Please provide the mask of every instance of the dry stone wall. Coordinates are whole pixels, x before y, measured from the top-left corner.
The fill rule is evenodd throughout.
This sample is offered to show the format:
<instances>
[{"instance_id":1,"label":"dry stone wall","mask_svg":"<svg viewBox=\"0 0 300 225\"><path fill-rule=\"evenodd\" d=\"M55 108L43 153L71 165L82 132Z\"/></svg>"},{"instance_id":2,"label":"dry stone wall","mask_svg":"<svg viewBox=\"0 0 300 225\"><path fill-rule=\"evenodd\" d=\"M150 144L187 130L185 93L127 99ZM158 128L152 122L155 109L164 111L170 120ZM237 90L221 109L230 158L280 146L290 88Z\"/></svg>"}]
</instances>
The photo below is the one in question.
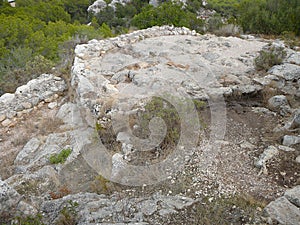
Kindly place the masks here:
<instances>
[{"instance_id":1,"label":"dry stone wall","mask_svg":"<svg viewBox=\"0 0 300 225\"><path fill-rule=\"evenodd\" d=\"M6 93L0 97L0 121L2 126L6 127L12 125L14 122L14 118L19 117L30 112L42 102L51 103L60 96L65 91L67 87L65 82L62 78L55 76L51 74L43 74L37 78L30 81L25 85L18 87L15 93ZM49 107L56 106L52 103Z\"/></svg>"}]
</instances>

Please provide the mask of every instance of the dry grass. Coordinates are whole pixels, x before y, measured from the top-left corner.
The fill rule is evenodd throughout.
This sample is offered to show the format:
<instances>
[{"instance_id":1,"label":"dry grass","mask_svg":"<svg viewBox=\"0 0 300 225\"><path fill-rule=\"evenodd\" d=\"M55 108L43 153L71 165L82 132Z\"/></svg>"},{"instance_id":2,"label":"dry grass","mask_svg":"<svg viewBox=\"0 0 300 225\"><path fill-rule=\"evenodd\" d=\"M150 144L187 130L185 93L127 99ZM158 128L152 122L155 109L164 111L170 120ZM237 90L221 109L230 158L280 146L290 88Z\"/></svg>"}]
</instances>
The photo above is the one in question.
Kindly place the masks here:
<instances>
[{"instance_id":1,"label":"dry grass","mask_svg":"<svg viewBox=\"0 0 300 225\"><path fill-rule=\"evenodd\" d=\"M47 135L52 133L59 129L60 126L63 125L63 121L60 119L56 117L51 117L49 118L43 118L37 126L38 131L40 135Z\"/></svg>"},{"instance_id":2,"label":"dry grass","mask_svg":"<svg viewBox=\"0 0 300 225\"><path fill-rule=\"evenodd\" d=\"M261 218L261 209L267 204L262 201L251 196L247 195L241 196L234 196L226 198L223 197L211 200L212 199L207 198L200 200L200 202L195 204L188 208L176 214L163 218L162 224L170 224L175 225L179 224L202 225L209 225L244 224L263 224Z\"/></svg>"},{"instance_id":3,"label":"dry grass","mask_svg":"<svg viewBox=\"0 0 300 225\"><path fill-rule=\"evenodd\" d=\"M71 193L71 189L70 191L66 185L63 186L58 189L59 190L55 192L51 192L49 193L52 199L58 199L68 195Z\"/></svg>"},{"instance_id":4,"label":"dry grass","mask_svg":"<svg viewBox=\"0 0 300 225\"><path fill-rule=\"evenodd\" d=\"M261 92L262 102L264 105L268 105L268 100L272 97L276 95L280 95L281 93L278 89L276 85L276 82L272 81L269 85L265 86L264 88Z\"/></svg>"}]
</instances>

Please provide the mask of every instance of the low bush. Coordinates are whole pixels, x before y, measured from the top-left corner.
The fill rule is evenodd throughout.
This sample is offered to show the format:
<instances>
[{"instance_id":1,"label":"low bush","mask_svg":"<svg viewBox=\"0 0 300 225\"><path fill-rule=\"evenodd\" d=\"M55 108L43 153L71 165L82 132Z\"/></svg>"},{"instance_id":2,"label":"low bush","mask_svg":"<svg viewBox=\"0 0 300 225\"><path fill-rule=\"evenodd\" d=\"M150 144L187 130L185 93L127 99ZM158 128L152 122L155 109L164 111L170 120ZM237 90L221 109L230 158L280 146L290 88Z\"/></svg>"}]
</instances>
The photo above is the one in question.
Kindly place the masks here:
<instances>
[{"instance_id":1,"label":"low bush","mask_svg":"<svg viewBox=\"0 0 300 225\"><path fill-rule=\"evenodd\" d=\"M255 61L255 66L257 70L262 71L266 71L272 67L272 66L281 64L283 61L287 54L283 47L277 47L271 46L270 48L262 50L259 52L259 56L256 57L254 63Z\"/></svg>"}]
</instances>

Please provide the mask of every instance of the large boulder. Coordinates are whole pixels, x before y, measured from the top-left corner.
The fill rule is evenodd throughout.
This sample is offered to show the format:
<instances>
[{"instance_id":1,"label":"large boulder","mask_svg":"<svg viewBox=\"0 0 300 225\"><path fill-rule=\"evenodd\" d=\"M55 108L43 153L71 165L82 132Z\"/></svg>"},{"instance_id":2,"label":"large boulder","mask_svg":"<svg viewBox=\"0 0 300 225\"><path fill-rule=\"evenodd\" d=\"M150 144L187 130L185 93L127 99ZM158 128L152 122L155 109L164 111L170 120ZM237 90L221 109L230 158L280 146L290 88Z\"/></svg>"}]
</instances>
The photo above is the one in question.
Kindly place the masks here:
<instances>
[{"instance_id":1,"label":"large boulder","mask_svg":"<svg viewBox=\"0 0 300 225\"><path fill-rule=\"evenodd\" d=\"M299 210L300 202L300 186L296 186L296 187L287 191L286 192L284 196L279 198L267 205L265 209L264 210L267 216L271 218L271 220L280 224L291 225L299 224L300 218L300 208Z\"/></svg>"},{"instance_id":2,"label":"large boulder","mask_svg":"<svg viewBox=\"0 0 300 225\"><path fill-rule=\"evenodd\" d=\"M272 67L268 72L270 74L277 75L275 76L281 77L288 81L291 81L300 79L300 66L292 64L286 63L285 64L277 65Z\"/></svg>"}]
</instances>

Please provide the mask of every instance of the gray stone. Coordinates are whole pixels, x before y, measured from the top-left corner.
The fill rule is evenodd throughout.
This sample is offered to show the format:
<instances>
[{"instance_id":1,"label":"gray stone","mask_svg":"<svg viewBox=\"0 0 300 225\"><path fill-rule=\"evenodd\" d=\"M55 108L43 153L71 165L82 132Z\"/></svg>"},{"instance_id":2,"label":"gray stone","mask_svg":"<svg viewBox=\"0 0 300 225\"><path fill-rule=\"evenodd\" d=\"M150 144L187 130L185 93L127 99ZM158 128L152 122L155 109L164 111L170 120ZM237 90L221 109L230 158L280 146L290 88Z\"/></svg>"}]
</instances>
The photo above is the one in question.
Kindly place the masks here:
<instances>
[{"instance_id":1,"label":"gray stone","mask_svg":"<svg viewBox=\"0 0 300 225\"><path fill-rule=\"evenodd\" d=\"M22 105L25 109L28 109L32 107L32 104L29 102L23 102Z\"/></svg>"},{"instance_id":2,"label":"gray stone","mask_svg":"<svg viewBox=\"0 0 300 225\"><path fill-rule=\"evenodd\" d=\"M286 80L291 81L300 79L300 66L292 64L284 63L286 64L277 65L271 68L268 72L270 74L276 75L285 79Z\"/></svg>"},{"instance_id":3,"label":"gray stone","mask_svg":"<svg viewBox=\"0 0 300 225\"><path fill-rule=\"evenodd\" d=\"M240 147L246 149L250 149L251 150L255 149L256 146L250 143L251 142L243 141L243 143L241 143Z\"/></svg>"},{"instance_id":4,"label":"gray stone","mask_svg":"<svg viewBox=\"0 0 300 225\"><path fill-rule=\"evenodd\" d=\"M295 161L298 163L300 163L300 155L296 157Z\"/></svg>"},{"instance_id":5,"label":"gray stone","mask_svg":"<svg viewBox=\"0 0 300 225\"><path fill-rule=\"evenodd\" d=\"M286 191L284 195L289 201L298 207L300 207L300 185L299 185L295 187ZM300 209L299 210L300 212Z\"/></svg>"},{"instance_id":6,"label":"gray stone","mask_svg":"<svg viewBox=\"0 0 300 225\"><path fill-rule=\"evenodd\" d=\"M8 119L11 119L17 115L17 112L13 110L8 110L10 111L7 111L6 115Z\"/></svg>"},{"instance_id":7,"label":"gray stone","mask_svg":"<svg viewBox=\"0 0 300 225\"><path fill-rule=\"evenodd\" d=\"M267 161L271 159L279 153L278 149L277 148L273 146L269 146L269 147L264 150L264 151L260 156L258 160L258 161L255 162L255 166L258 168L264 168Z\"/></svg>"},{"instance_id":8,"label":"gray stone","mask_svg":"<svg viewBox=\"0 0 300 225\"><path fill-rule=\"evenodd\" d=\"M277 113L273 112L266 108L262 107L252 107L252 111L256 113L260 113L264 114L271 115L275 116L276 114Z\"/></svg>"},{"instance_id":9,"label":"gray stone","mask_svg":"<svg viewBox=\"0 0 300 225\"><path fill-rule=\"evenodd\" d=\"M81 116L80 109L76 104L71 103L67 103L63 105L62 105L56 115L56 117L62 119L66 126L71 127L79 127L84 125L83 121Z\"/></svg>"},{"instance_id":10,"label":"gray stone","mask_svg":"<svg viewBox=\"0 0 300 225\"><path fill-rule=\"evenodd\" d=\"M233 86L232 89L234 93L245 94L252 94L257 92L263 89L262 88L262 87L258 85L235 85L237 86Z\"/></svg>"},{"instance_id":11,"label":"gray stone","mask_svg":"<svg viewBox=\"0 0 300 225\"><path fill-rule=\"evenodd\" d=\"M269 106L274 109L281 108L279 107L284 106L288 105L288 102L286 96L282 95L278 95L271 97L268 101Z\"/></svg>"},{"instance_id":12,"label":"gray stone","mask_svg":"<svg viewBox=\"0 0 300 225\"><path fill-rule=\"evenodd\" d=\"M62 133L53 133L48 136L44 144L39 147L35 151L31 151L31 149L26 147L22 152L21 150L21 155L17 158L21 160L22 161L16 161L16 163L21 163L19 164L24 165L24 170L26 171L27 170L34 171L41 168L49 163L49 157L53 154L57 154L63 149L68 147L68 143L70 143L71 135L70 137L70 132L64 132ZM39 143L38 140L32 139L31 138L29 146L33 146L36 149Z\"/></svg>"},{"instance_id":13,"label":"gray stone","mask_svg":"<svg viewBox=\"0 0 300 225\"><path fill-rule=\"evenodd\" d=\"M1 125L2 123L2 126L7 127L11 125L12 123L13 122L9 119L4 119L6 120L2 121Z\"/></svg>"},{"instance_id":14,"label":"gray stone","mask_svg":"<svg viewBox=\"0 0 300 225\"><path fill-rule=\"evenodd\" d=\"M300 65L300 53L295 51L292 51L290 55L288 55L288 57L283 61L291 64L295 64Z\"/></svg>"},{"instance_id":15,"label":"gray stone","mask_svg":"<svg viewBox=\"0 0 300 225\"><path fill-rule=\"evenodd\" d=\"M280 145L278 146L277 146L279 150L281 150L287 152L292 152L296 150L293 148L281 145Z\"/></svg>"},{"instance_id":16,"label":"gray stone","mask_svg":"<svg viewBox=\"0 0 300 225\"><path fill-rule=\"evenodd\" d=\"M109 2L111 3L107 4L106 1L102 0L95 0L93 4L88 7L88 11L94 14L100 13L100 12L108 6L113 7L115 10L115 5L118 4L120 4L125 5L125 4L130 2L132 0L113 0Z\"/></svg>"},{"instance_id":17,"label":"gray stone","mask_svg":"<svg viewBox=\"0 0 300 225\"><path fill-rule=\"evenodd\" d=\"M155 7L157 7L159 4L158 0L149 0L149 4Z\"/></svg>"},{"instance_id":18,"label":"gray stone","mask_svg":"<svg viewBox=\"0 0 300 225\"><path fill-rule=\"evenodd\" d=\"M3 94L0 98L0 102L1 102L7 105L11 104L12 102L15 98L15 94L7 93Z\"/></svg>"},{"instance_id":19,"label":"gray stone","mask_svg":"<svg viewBox=\"0 0 300 225\"><path fill-rule=\"evenodd\" d=\"M175 196L162 196L159 195L155 198L158 200L162 202L162 204L161 202L162 207L166 208L175 209L179 210L184 208L190 206L196 202L198 202L190 198L182 196L177 195Z\"/></svg>"},{"instance_id":20,"label":"gray stone","mask_svg":"<svg viewBox=\"0 0 300 225\"><path fill-rule=\"evenodd\" d=\"M139 206L142 213L148 216L149 216L155 213L158 209L157 200L146 200L142 202L141 203Z\"/></svg>"},{"instance_id":21,"label":"gray stone","mask_svg":"<svg viewBox=\"0 0 300 225\"><path fill-rule=\"evenodd\" d=\"M60 185L57 172L53 167L49 166L44 166L44 167L37 171L33 173L18 174L13 176L8 179L7 180L8 184L14 188L15 189L24 192L24 195L31 196L45 196L50 192L56 190Z\"/></svg>"},{"instance_id":22,"label":"gray stone","mask_svg":"<svg viewBox=\"0 0 300 225\"><path fill-rule=\"evenodd\" d=\"M293 129L298 128L300 128L300 109L297 110L297 112L296 110L290 126L289 128Z\"/></svg>"},{"instance_id":23,"label":"gray stone","mask_svg":"<svg viewBox=\"0 0 300 225\"><path fill-rule=\"evenodd\" d=\"M5 182L1 180L0 181L0 215L4 215L6 213L10 214L14 212L15 209L21 200L22 196L19 194L18 194L16 190L15 190L11 187Z\"/></svg>"},{"instance_id":24,"label":"gray stone","mask_svg":"<svg viewBox=\"0 0 300 225\"><path fill-rule=\"evenodd\" d=\"M53 109L57 107L58 103L56 102L50 102L48 105L49 110L50 109Z\"/></svg>"},{"instance_id":25,"label":"gray stone","mask_svg":"<svg viewBox=\"0 0 300 225\"><path fill-rule=\"evenodd\" d=\"M215 53L209 52L202 54L203 58L211 62L215 61L216 60L220 57L220 55Z\"/></svg>"},{"instance_id":26,"label":"gray stone","mask_svg":"<svg viewBox=\"0 0 300 225\"><path fill-rule=\"evenodd\" d=\"M40 146L41 145L41 141L36 138L32 138L32 139L28 141L21 151L19 153L16 158L14 162L17 165L24 165L29 163L30 162L30 158L34 155Z\"/></svg>"},{"instance_id":27,"label":"gray stone","mask_svg":"<svg viewBox=\"0 0 300 225\"><path fill-rule=\"evenodd\" d=\"M21 201L18 205L16 209L18 213L19 211L20 213L18 214L24 215L22 216L27 216L31 215L29 216L35 215L39 212L38 211L36 208L29 204L23 201Z\"/></svg>"},{"instance_id":28,"label":"gray stone","mask_svg":"<svg viewBox=\"0 0 300 225\"><path fill-rule=\"evenodd\" d=\"M264 211L268 217L269 216L273 221L279 222L277 223L288 225L292 225L299 224L300 218L300 212L299 208L290 202L284 197L281 197L267 205Z\"/></svg>"},{"instance_id":29,"label":"gray stone","mask_svg":"<svg viewBox=\"0 0 300 225\"><path fill-rule=\"evenodd\" d=\"M78 203L77 211L80 216L79 224L92 224L90 223L106 224L104 219L111 221L113 218L114 224L148 224L144 221L150 216L157 213L165 216L173 213L177 213L179 209L183 209L198 201L180 196L166 196L156 193L148 197L138 198L121 197L117 194L109 195L111 196L92 194L94 193L78 193L80 194L70 195L56 200L44 201L41 208L46 220L49 224L53 224L58 217L61 209L63 207L71 200ZM124 217L124 215L128 215L129 213L130 217Z\"/></svg>"},{"instance_id":30,"label":"gray stone","mask_svg":"<svg viewBox=\"0 0 300 225\"><path fill-rule=\"evenodd\" d=\"M300 142L300 136L296 136L286 135L283 137L283 142L282 144L286 146L291 146L297 144L299 144Z\"/></svg>"},{"instance_id":31,"label":"gray stone","mask_svg":"<svg viewBox=\"0 0 300 225\"><path fill-rule=\"evenodd\" d=\"M7 117L3 114L1 114L0 117L0 122L4 121L6 118Z\"/></svg>"}]
</instances>

